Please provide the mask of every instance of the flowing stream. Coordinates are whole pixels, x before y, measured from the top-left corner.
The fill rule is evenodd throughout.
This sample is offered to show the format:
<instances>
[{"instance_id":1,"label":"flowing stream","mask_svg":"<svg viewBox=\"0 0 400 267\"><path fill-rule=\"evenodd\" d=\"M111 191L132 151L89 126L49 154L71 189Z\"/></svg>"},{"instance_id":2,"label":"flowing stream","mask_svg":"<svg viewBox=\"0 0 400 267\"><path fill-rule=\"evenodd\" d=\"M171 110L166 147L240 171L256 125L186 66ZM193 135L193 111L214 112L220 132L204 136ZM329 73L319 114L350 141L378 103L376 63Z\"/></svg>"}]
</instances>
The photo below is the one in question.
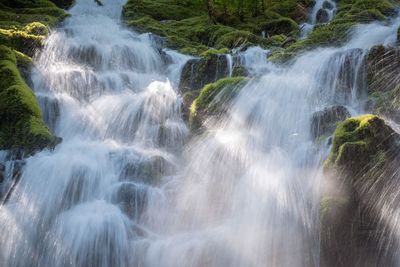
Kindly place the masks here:
<instances>
[{"instance_id":1,"label":"flowing stream","mask_svg":"<svg viewBox=\"0 0 400 267\"><path fill-rule=\"evenodd\" d=\"M329 150L329 139L316 143L310 131L313 113L335 105L345 106L352 115L363 113L366 99L364 57L367 50L375 44L394 44L400 21L395 20L388 25L375 23L356 27L351 40L344 47L318 49L300 56L287 67L279 67L258 58L268 52L255 47L240 58L255 77L249 81L230 105L227 114L218 120L207 123L207 132L189 140L189 132L182 118L180 97L176 89L181 68L189 58L173 51L163 50L156 37L148 34L139 35L123 28L118 21L124 0L106 0L101 8L90 0L79 0L70 11L72 16L50 36L43 51L36 58L32 80L47 123L63 141L54 151L44 151L28 159L19 182L7 202L0 210L0 262L10 267L42 266L46 267L177 266L251 266L304 267L319 266L319 232L320 184L322 177L322 163Z\"/></svg>"}]
</instances>

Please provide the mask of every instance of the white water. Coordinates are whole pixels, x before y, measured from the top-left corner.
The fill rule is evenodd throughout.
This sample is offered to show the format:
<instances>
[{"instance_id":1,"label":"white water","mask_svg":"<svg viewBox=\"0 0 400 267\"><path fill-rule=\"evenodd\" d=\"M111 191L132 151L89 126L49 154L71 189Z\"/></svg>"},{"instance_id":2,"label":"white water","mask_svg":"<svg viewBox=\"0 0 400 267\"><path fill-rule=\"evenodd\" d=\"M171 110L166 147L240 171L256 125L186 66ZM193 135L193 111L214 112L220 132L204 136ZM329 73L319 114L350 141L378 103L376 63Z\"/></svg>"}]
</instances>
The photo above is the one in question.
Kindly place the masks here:
<instances>
[{"instance_id":1,"label":"white water","mask_svg":"<svg viewBox=\"0 0 400 267\"><path fill-rule=\"evenodd\" d=\"M167 51L172 63L166 66L162 57L149 36L132 33L119 26L117 18L123 1L104 1L105 7L97 7L92 0L80 0L71 11L72 15L61 29L51 35L43 52L36 60L37 70L33 76L36 92L43 103L57 103L46 107L45 113L59 108L59 118L53 118L53 127L64 140L53 152L44 151L28 159L21 179L8 202L0 211L0 262L12 267L39 266L152 266L306 266L319 266L319 185L321 177L321 164L329 147L314 143L310 134L310 118L314 112L334 104L344 105L354 114L363 112L362 62L365 49L384 41L391 44L399 25L397 21L389 26L374 24L357 28L352 41L342 48L320 49L301 56L288 68L280 68L247 55L246 61L259 77L252 80L243 88L225 117L211 126L205 134L192 140L183 148L188 132L181 118L179 97L174 90L180 69L187 58L172 51ZM369 39L364 37L368 26Z\"/></svg>"},{"instance_id":2,"label":"white water","mask_svg":"<svg viewBox=\"0 0 400 267\"><path fill-rule=\"evenodd\" d=\"M54 152L45 151L28 159L22 176L9 201L0 211L0 227L2 234L0 242L0 261L2 266L83 266L132 266L132 243L141 226L136 226L137 213L146 203L147 196L155 195L161 199L163 194L157 185L161 183L162 176L172 174L178 162L176 156L185 140L188 130L182 120L180 99L174 87L178 82L181 69L188 58L172 51L160 54L155 44L148 35L138 35L119 26L119 18L124 0L106 0L101 8L93 0L81 0L70 10L71 16L60 29L51 34L42 53L35 60L36 68L32 77L36 93L42 105L45 116L57 135L64 139Z\"/></svg>"},{"instance_id":3,"label":"white water","mask_svg":"<svg viewBox=\"0 0 400 267\"><path fill-rule=\"evenodd\" d=\"M336 0L315 0L315 4L310 13L308 21L300 26L301 27L301 31L300 36L304 38L313 30L315 26L318 22L318 13L321 9L322 10L327 13L327 22L331 21L335 15L337 10L337 5L335 1Z\"/></svg>"}]
</instances>

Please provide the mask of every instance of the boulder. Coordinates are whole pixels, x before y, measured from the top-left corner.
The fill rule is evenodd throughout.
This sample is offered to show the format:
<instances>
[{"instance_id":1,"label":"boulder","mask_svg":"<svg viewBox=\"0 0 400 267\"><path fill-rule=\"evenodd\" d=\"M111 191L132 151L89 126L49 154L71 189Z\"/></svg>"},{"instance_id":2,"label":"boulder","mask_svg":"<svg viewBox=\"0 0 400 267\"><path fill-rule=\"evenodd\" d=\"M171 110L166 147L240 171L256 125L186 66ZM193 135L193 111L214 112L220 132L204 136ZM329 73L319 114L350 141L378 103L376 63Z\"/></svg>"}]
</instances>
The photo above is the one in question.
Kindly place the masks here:
<instances>
[{"instance_id":1,"label":"boulder","mask_svg":"<svg viewBox=\"0 0 400 267\"><path fill-rule=\"evenodd\" d=\"M141 182L146 184L150 184L154 185L159 183L161 178L164 176L171 175L174 171L174 167L172 163L168 161L162 156L157 155L147 158L141 159L137 161L129 162L125 164L120 174L120 180L130 181L137 182Z\"/></svg>"},{"instance_id":2,"label":"boulder","mask_svg":"<svg viewBox=\"0 0 400 267\"><path fill-rule=\"evenodd\" d=\"M339 124L335 132L331 152L325 164L325 174L322 182L321 219L321 266L395 266L389 254L398 250L392 246L393 241L384 234L390 235L390 229L383 219L381 211L398 208L399 190L400 174L398 174L400 143L400 136L380 118L374 115L366 115L358 117L350 118ZM387 253L385 257L380 257L383 252ZM386 195L391 197L388 199L384 199Z\"/></svg>"},{"instance_id":3,"label":"boulder","mask_svg":"<svg viewBox=\"0 0 400 267\"><path fill-rule=\"evenodd\" d=\"M327 10L323 9L319 9L316 15L316 19L317 23L325 23L329 22L329 14Z\"/></svg>"},{"instance_id":4,"label":"boulder","mask_svg":"<svg viewBox=\"0 0 400 267\"><path fill-rule=\"evenodd\" d=\"M124 183L120 186L119 186L114 197L113 202L119 204L122 210L131 218L138 218L143 211L147 203L147 192L148 188L143 185L132 183Z\"/></svg>"},{"instance_id":5,"label":"boulder","mask_svg":"<svg viewBox=\"0 0 400 267\"><path fill-rule=\"evenodd\" d=\"M334 7L334 6L331 2L327 1L324 1L322 7L324 9L332 10Z\"/></svg>"},{"instance_id":6,"label":"boulder","mask_svg":"<svg viewBox=\"0 0 400 267\"><path fill-rule=\"evenodd\" d=\"M229 68L227 59L225 55L211 54L207 56L199 59L191 59L184 65L181 76L179 88L182 93L185 93L189 91L197 90L201 89L205 85L214 82L229 75Z\"/></svg>"},{"instance_id":7,"label":"boulder","mask_svg":"<svg viewBox=\"0 0 400 267\"><path fill-rule=\"evenodd\" d=\"M325 108L324 110L318 111L314 113L311 119L311 136L315 139L326 134L332 134L335 129L337 123L344 120L350 116L349 112L344 106L336 105L338 106L333 106Z\"/></svg>"}]
</instances>

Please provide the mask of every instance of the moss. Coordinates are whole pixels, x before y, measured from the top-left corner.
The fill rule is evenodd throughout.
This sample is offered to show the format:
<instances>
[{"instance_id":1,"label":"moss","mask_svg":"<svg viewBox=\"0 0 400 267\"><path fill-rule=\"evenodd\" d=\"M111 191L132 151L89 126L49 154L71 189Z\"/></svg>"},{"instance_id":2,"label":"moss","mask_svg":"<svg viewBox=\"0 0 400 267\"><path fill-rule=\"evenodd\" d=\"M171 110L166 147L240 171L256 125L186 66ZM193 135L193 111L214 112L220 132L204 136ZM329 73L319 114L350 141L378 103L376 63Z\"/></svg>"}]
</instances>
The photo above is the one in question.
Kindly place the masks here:
<instances>
[{"instance_id":1,"label":"moss","mask_svg":"<svg viewBox=\"0 0 400 267\"><path fill-rule=\"evenodd\" d=\"M293 35L297 34L299 30L299 26L296 22L289 18L282 17L280 18L271 20L259 25L258 24L259 30L259 32L264 31L270 35L277 35L282 34L289 35Z\"/></svg>"},{"instance_id":2,"label":"moss","mask_svg":"<svg viewBox=\"0 0 400 267\"><path fill-rule=\"evenodd\" d=\"M13 51L5 46L0 46L0 73L1 77L0 92L0 149L24 148L27 153L31 153L38 149L42 149L47 146L55 143L58 139L51 134L43 122L39 106L33 93L23 80L17 68L17 60Z\"/></svg>"},{"instance_id":3,"label":"moss","mask_svg":"<svg viewBox=\"0 0 400 267\"><path fill-rule=\"evenodd\" d=\"M228 54L230 52L228 48L225 48L217 49L212 48L200 54L201 57L207 57L211 55L219 55Z\"/></svg>"},{"instance_id":4,"label":"moss","mask_svg":"<svg viewBox=\"0 0 400 267\"><path fill-rule=\"evenodd\" d=\"M233 77L221 79L214 83L209 84L205 86L200 90L200 94L193 102L190 107L189 121L193 129L194 128L198 128L201 124L201 122L204 116L210 116L217 115L224 111L224 106L232 100L243 86L245 85L248 79L244 77Z\"/></svg>"},{"instance_id":5,"label":"moss","mask_svg":"<svg viewBox=\"0 0 400 267\"><path fill-rule=\"evenodd\" d=\"M367 115L350 118L341 123L339 123L335 131L333 141L331 152L325 164L326 168L349 166L355 170L364 167L372 161L370 159L389 146L388 143L394 132L390 127L385 124L384 120L375 115Z\"/></svg>"},{"instance_id":6,"label":"moss","mask_svg":"<svg viewBox=\"0 0 400 267\"><path fill-rule=\"evenodd\" d=\"M41 47L43 41L49 33L49 27L54 26L68 15L53 3L47 0L4 0L0 4L0 55L0 149L9 149L22 148L28 155L43 148L53 146L61 140L50 133L43 121L40 109L34 94L22 77L22 73L27 74L31 63L31 57L35 52L35 50ZM69 1L58 1L64 3Z\"/></svg>"},{"instance_id":7,"label":"moss","mask_svg":"<svg viewBox=\"0 0 400 267\"><path fill-rule=\"evenodd\" d=\"M261 32L266 30L272 35L296 35L298 31L298 26L296 22L286 15L277 13L275 10L286 12L287 8L277 4L281 1L273 0L274 6L267 5L265 10L256 14L252 14L249 10L245 8L240 16L231 8L234 4L221 5L215 1L216 15L216 22L212 23L209 18L204 4L200 1L187 1L165 0L158 1L152 0L129 0L124 7L124 19L129 26L140 32L151 32L165 37L167 46L171 48L180 50L182 52L199 55L212 48L219 50L219 49L250 45L259 45L263 47L267 47L282 44L274 39L266 39L261 37ZM296 1L291 0L293 7L293 11L297 6ZM245 2L246 6L250 2Z\"/></svg>"}]
</instances>

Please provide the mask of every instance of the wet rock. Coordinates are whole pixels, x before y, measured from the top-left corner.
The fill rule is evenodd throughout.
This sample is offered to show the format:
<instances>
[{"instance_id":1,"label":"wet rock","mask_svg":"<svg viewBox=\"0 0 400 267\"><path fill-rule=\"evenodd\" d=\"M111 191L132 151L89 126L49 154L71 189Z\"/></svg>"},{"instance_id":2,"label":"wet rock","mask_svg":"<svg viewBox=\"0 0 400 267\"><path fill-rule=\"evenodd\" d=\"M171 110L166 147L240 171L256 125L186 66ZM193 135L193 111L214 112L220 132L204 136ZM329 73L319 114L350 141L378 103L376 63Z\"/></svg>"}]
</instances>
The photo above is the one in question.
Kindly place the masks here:
<instances>
[{"instance_id":1,"label":"wet rock","mask_svg":"<svg viewBox=\"0 0 400 267\"><path fill-rule=\"evenodd\" d=\"M138 218L143 211L147 203L147 187L143 185L140 185L132 183L123 183L118 189L116 193L115 198L112 202L119 204L121 208L129 217L134 218Z\"/></svg>"},{"instance_id":2,"label":"wet rock","mask_svg":"<svg viewBox=\"0 0 400 267\"><path fill-rule=\"evenodd\" d=\"M4 181L5 175L5 171L6 169L4 164L0 163L0 183L3 183Z\"/></svg>"},{"instance_id":3,"label":"wet rock","mask_svg":"<svg viewBox=\"0 0 400 267\"><path fill-rule=\"evenodd\" d=\"M319 9L316 15L316 19L317 23L325 23L329 22L329 15L328 11L324 9L320 9L320 11Z\"/></svg>"},{"instance_id":4,"label":"wet rock","mask_svg":"<svg viewBox=\"0 0 400 267\"><path fill-rule=\"evenodd\" d=\"M157 184L160 182L160 178L164 176L172 174L174 170L174 166L163 157L161 156L153 156L146 159L134 162L129 162L125 164L120 175L120 180L126 180L138 182L142 182L148 184Z\"/></svg>"},{"instance_id":5,"label":"wet rock","mask_svg":"<svg viewBox=\"0 0 400 267\"><path fill-rule=\"evenodd\" d=\"M311 134L314 139L326 134L330 134L333 133L337 123L344 120L351 116L347 109L343 106L332 106L320 111L314 113L312 117L311 128Z\"/></svg>"},{"instance_id":6,"label":"wet rock","mask_svg":"<svg viewBox=\"0 0 400 267\"><path fill-rule=\"evenodd\" d=\"M399 46L400 44L400 26L397 31L397 40L396 38L397 42L397 46Z\"/></svg>"},{"instance_id":7,"label":"wet rock","mask_svg":"<svg viewBox=\"0 0 400 267\"><path fill-rule=\"evenodd\" d=\"M324 9L332 10L334 7L334 6L331 2L327 1L324 1L323 5L322 6L323 10Z\"/></svg>"},{"instance_id":8,"label":"wet rock","mask_svg":"<svg viewBox=\"0 0 400 267\"><path fill-rule=\"evenodd\" d=\"M38 95L37 98L40 106L42 110L43 118L46 124L52 132L54 132L57 125L58 119L60 115L60 110L58 101L56 98L44 95Z\"/></svg>"},{"instance_id":9,"label":"wet rock","mask_svg":"<svg viewBox=\"0 0 400 267\"><path fill-rule=\"evenodd\" d=\"M214 82L229 75L229 68L227 59L225 55L212 54L200 59L192 59L187 62L183 68L181 76L179 88L182 93L185 93L189 91L197 90L201 89L205 85Z\"/></svg>"},{"instance_id":10,"label":"wet rock","mask_svg":"<svg viewBox=\"0 0 400 267\"><path fill-rule=\"evenodd\" d=\"M339 104L345 104L352 100L355 95L358 99L362 93L360 89L365 88L365 77L366 73L364 60L365 61L364 53L362 49L349 49L349 50L338 52L331 57L327 66L323 72L326 77L324 86L328 87L334 85L332 100Z\"/></svg>"},{"instance_id":11,"label":"wet rock","mask_svg":"<svg viewBox=\"0 0 400 267\"><path fill-rule=\"evenodd\" d=\"M331 152L325 164L325 175L322 185L321 218L321 266L393 266L390 257L385 257L385 263L380 257L383 248L386 253L390 253L386 237L383 241L380 237L385 236L383 231L387 228L382 219L380 211L387 209L397 208L398 204L400 176L397 172L400 161L398 152L400 148L400 136L379 117L372 115L365 115L359 117L351 118L339 124L334 135ZM390 201L382 202L381 195L390 195Z\"/></svg>"}]
</instances>

